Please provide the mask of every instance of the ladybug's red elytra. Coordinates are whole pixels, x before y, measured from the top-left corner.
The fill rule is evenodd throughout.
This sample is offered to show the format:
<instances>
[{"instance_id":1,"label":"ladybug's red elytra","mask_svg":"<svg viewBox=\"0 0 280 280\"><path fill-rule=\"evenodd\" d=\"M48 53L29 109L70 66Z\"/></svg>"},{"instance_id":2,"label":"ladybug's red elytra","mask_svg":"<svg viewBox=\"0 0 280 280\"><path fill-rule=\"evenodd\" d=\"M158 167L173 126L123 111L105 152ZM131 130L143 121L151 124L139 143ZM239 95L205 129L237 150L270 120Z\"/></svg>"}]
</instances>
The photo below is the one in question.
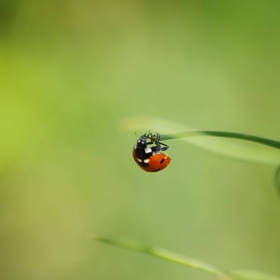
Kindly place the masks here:
<instances>
[{"instance_id":1,"label":"ladybug's red elytra","mask_svg":"<svg viewBox=\"0 0 280 280\"><path fill-rule=\"evenodd\" d=\"M150 172L156 172L165 169L168 165L172 159L166 154L160 151L165 151L170 147L160 141L160 134L155 134L149 133L141 136L137 141L134 147L132 152L134 160L138 165L141 168L145 171Z\"/></svg>"}]
</instances>

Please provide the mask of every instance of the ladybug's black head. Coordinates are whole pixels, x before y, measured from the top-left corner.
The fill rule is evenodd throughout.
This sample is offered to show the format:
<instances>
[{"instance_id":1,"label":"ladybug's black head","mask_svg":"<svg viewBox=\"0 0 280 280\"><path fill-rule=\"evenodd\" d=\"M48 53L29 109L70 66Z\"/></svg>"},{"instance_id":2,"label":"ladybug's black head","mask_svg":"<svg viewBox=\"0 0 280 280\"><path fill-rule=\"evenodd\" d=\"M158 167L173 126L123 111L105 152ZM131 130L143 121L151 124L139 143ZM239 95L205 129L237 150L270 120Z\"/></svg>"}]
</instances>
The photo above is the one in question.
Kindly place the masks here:
<instances>
[{"instance_id":1,"label":"ladybug's black head","mask_svg":"<svg viewBox=\"0 0 280 280\"><path fill-rule=\"evenodd\" d=\"M136 144L137 148L144 149L147 147L147 137L144 135L143 135L138 139Z\"/></svg>"}]
</instances>

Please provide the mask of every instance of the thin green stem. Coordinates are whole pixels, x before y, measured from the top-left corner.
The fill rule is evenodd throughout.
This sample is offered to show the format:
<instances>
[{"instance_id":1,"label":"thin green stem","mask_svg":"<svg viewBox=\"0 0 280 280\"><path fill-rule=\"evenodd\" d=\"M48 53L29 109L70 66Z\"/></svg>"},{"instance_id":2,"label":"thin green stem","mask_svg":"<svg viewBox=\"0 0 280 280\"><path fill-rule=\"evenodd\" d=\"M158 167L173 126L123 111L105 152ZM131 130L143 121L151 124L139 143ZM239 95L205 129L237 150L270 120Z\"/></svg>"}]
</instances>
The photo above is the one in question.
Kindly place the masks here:
<instances>
[{"instance_id":1,"label":"thin green stem","mask_svg":"<svg viewBox=\"0 0 280 280\"><path fill-rule=\"evenodd\" d=\"M177 264L193 268L199 270L214 274L222 279L230 279L223 271L209 264L187 257L177 254L161 248L151 247L145 246L134 241L120 241L108 238L102 237L94 237L95 240L101 242L116 246L141 252L150 255L163 259L164 259Z\"/></svg>"},{"instance_id":2,"label":"thin green stem","mask_svg":"<svg viewBox=\"0 0 280 280\"><path fill-rule=\"evenodd\" d=\"M278 141L273 140L260 137L246 134L230 132L214 131L189 131L191 132L186 132L180 133L161 135L160 140L164 141L165 140L169 140L173 139L190 137L197 136L210 136L215 137L230 138L242 140L249 141L264 145L278 149L280 149L280 142Z\"/></svg>"}]
</instances>

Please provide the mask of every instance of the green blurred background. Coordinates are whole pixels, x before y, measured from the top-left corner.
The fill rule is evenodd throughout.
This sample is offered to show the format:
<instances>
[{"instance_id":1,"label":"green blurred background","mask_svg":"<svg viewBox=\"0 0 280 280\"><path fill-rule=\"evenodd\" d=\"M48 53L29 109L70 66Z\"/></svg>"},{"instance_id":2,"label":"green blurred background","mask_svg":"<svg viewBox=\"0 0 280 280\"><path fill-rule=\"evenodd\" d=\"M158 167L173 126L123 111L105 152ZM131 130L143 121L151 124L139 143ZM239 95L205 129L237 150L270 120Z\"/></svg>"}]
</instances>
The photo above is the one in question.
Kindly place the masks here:
<instances>
[{"instance_id":1,"label":"green blurred background","mask_svg":"<svg viewBox=\"0 0 280 280\"><path fill-rule=\"evenodd\" d=\"M123 239L136 239L146 244L158 246L205 261L224 269L250 269L280 275L280 203L273 185L274 166L242 162L211 154L179 141L169 142L172 162L166 170L155 174L145 173L132 161L131 150L137 136L118 129L121 119L140 115L159 117L204 129L243 132L279 140L280 38L280 3L276 1L156 1L70 1L0 0L0 280L73 279L136 279L217 279L206 273L182 267L138 253L94 242L89 238L93 233Z\"/></svg>"}]
</instances>

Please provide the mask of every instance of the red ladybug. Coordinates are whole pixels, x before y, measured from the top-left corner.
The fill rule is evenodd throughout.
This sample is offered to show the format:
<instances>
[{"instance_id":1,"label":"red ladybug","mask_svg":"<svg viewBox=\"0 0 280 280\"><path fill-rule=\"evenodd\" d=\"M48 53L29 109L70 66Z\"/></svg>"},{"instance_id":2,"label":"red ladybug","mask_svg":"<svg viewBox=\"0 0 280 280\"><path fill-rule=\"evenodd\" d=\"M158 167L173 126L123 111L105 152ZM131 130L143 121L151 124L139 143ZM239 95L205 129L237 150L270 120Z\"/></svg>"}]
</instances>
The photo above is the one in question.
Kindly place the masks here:
<instances>
[{"instance_id":1,"label":"red ladybug","mask_svg":"<svg viewBox=\"0 0 280 280\"><path fill-rule=\"evenodd\" d=\"M155 134L149 133L141 136L137 141L132 151L133 157L138 166L144 170L148 172L156 172L162 170L167 167L171 160L172 159L165 154L160 151L166 151L170 146L158 141L160 140L160 134Z\"/></svg>"}]
</instances>

